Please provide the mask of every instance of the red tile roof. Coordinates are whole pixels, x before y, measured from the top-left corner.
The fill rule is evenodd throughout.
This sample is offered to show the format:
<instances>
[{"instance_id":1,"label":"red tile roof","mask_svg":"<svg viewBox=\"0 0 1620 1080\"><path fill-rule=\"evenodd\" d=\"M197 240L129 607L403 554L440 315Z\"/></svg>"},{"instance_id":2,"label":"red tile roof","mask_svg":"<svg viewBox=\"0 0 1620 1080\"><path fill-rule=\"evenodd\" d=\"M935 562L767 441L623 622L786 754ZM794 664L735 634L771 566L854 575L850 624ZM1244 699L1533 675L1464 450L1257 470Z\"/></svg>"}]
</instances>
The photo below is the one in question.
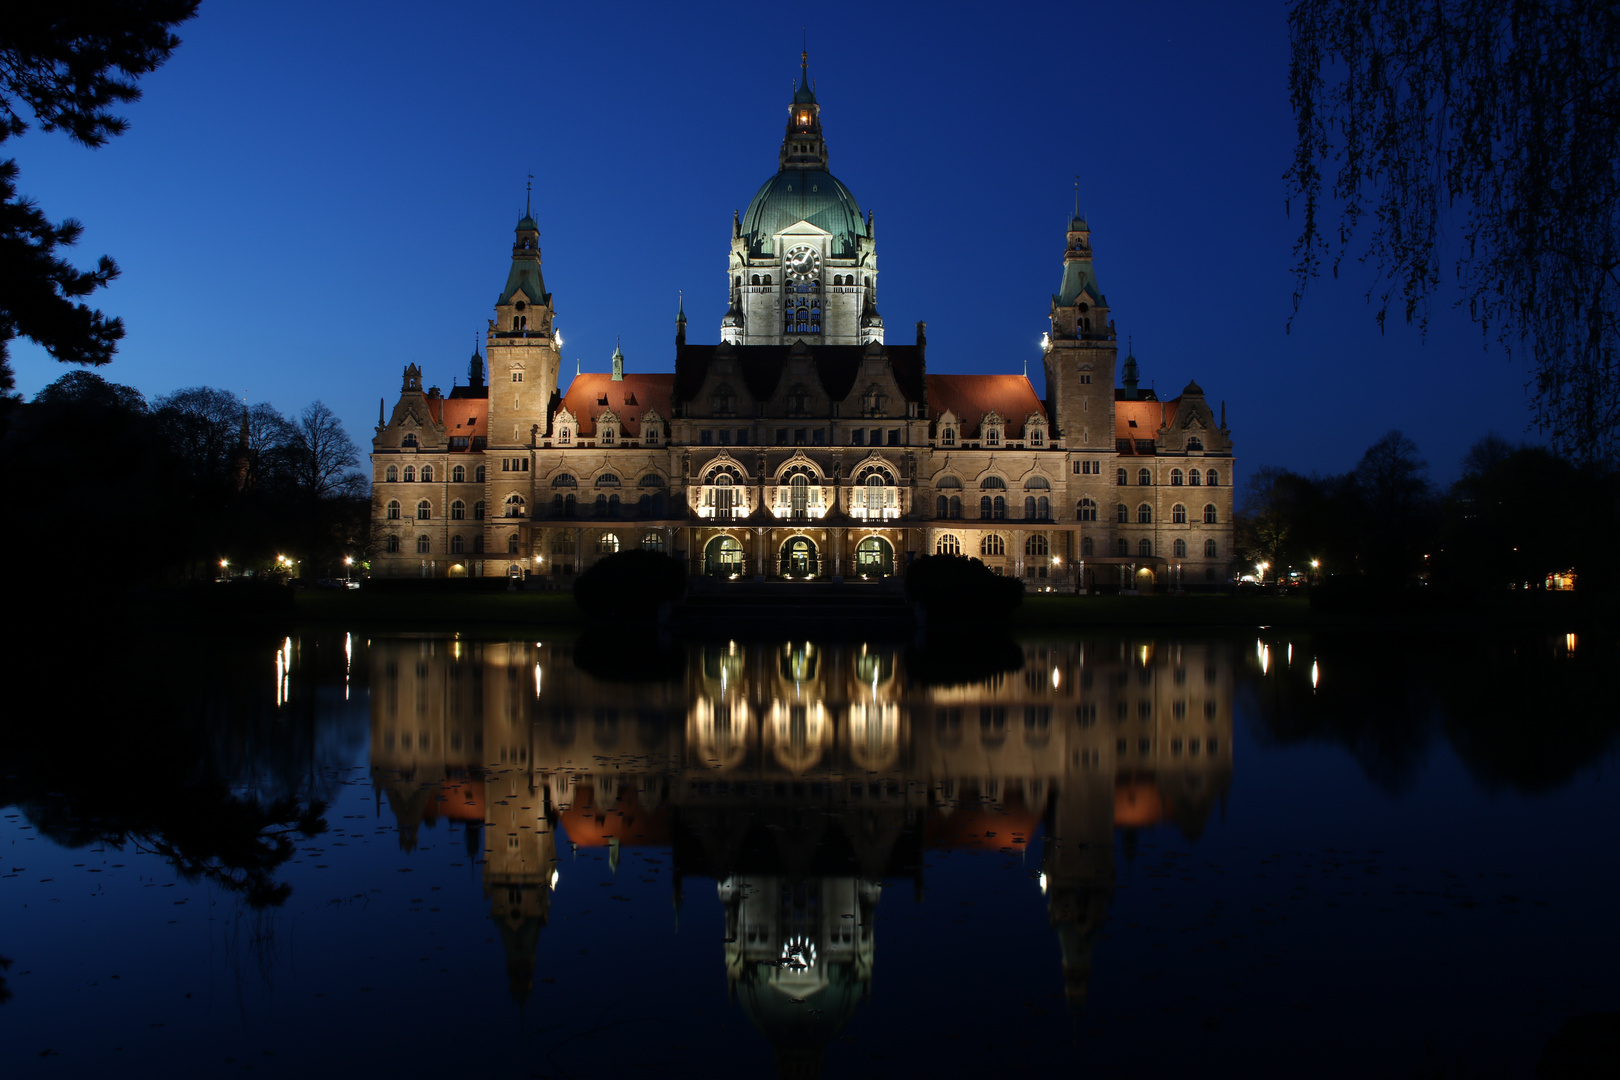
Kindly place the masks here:
<instances>
[{"instance_id":1,"label":"red tile roof","mask_svg":"<svg viewBox=\"0 0 1620 1080\"><path fill-rule=\"evenodd\" d=\"M675 374L626 374L621 381L614 381L609 373L584 373L575 377L564 394L562 404L576 417L580 437L589 438L595 434L595 418L610 408L621 421L623 433L628 436L639 436L641 416L649 409L655 409L667 424L671 417L670 401L675 379Z\"/></svg>"},{"instance_id":2,"label":"red tile roof","mask_svg":"<svg viewBox=\"0 0 1620 1080\"><path fill-rule=\"evenodd\" d=\"M451 438L482 438L488 436L488 409L489 403L487 398L429 398L429 407L435 421L445 424L447 436ZM459 449L471 449L471 442Z\"/></svg>"},{"instance_id":3,"label":"red tile roof","mask_svg":"<svg viewBox=\"0 0 1620 1080\"><path fill-rule=\"evenodd\" d=\"M1160 426L1175 417L1180 397L1166 401L1119 400L1115 402L1116 414L1116 440L1132 440L1133 448L1136 440L1155 440ZM1132 420L1136 421L1136 427L1129 426Z\"/></svg>"},{"instance_id":4,"label":"red tile roof","mask_svg":"<svg viewBox=\"0 0 1620 1080\"><path fill-rule=\"evenodd\" d=\"M1012 375L928 374L926 378L930 418L935 421L947 410L953 413L962 424L961 433L964 438L977 438L980 423L985 415L993 410L1007 423L1007 438L1020 438L1025 420L1031 413L1046 417L1044 406L1026 376Z\"/></svg>"}]
</instances>

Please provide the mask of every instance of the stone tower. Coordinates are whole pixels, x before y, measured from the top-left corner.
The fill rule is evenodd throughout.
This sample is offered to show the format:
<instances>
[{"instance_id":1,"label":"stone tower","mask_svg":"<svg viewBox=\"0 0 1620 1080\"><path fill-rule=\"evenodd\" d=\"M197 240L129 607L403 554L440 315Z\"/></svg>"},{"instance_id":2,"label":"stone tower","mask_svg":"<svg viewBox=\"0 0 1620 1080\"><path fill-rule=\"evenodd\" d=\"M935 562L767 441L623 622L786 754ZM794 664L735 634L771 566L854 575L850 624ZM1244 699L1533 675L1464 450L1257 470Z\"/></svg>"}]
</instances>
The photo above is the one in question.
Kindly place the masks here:
<instances>
[{"instance_id":1,"label":"stone tower","mask_svg":"<svg viewBox=\"0 0 1620 1080\"><path fill-rule=\"evenodd\" d=\"M734 218L728 272L729 306L722 324L722 342L737 345L777 345L802 340L808 344L859 345L883 341L883 325L875 304L877 268L873 225L869 215L864 221L853 194L828 171L828 150L822 134L818 104L803 53L800 79L789 107L789 118L779 154L779 169L756 193L742 218Z\"/></svg>"},{"instance_id":2,"label":"stone tower","mask_svg":"<svg viewBox=\"0 0 1620 1080\"><path fill-rule=\"evenodd\" d=\"M509 275L495 306L495 318L489 321L486 341L489 375L489 414L488 441L490 449L530 447L533 437L548 435L549 414L558 383L561 350L554 334L552 296L544 289L538 227L528 208L516 226Z\"/></svg>"},{"instance_id":3,"label":"stone tower","mask_svg":"<svg viewBox=\"0 0 1620 1080\"><path fill-rule=\"evenodd\" d=\"M1048 410L1058 435L1064 437L1068 450L1112 453L1115 442L1114 393L1117 355L1117 342L1106 301L1096 281L1088 225L1077 213L1070 221L1067 233L1060 292L1053 297L1050 314L1051 328L1044 360Z\"/></svg>"}]
</instances>

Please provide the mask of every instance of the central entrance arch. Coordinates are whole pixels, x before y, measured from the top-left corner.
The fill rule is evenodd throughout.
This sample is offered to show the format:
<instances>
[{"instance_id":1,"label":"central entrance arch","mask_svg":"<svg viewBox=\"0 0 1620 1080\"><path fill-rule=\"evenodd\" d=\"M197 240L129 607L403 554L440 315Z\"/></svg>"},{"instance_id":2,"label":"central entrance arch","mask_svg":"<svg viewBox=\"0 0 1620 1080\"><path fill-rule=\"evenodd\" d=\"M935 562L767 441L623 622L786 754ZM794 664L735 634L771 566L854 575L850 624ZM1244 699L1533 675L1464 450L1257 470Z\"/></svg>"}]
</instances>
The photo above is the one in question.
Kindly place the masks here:
<instances>
[{"instance_id":1,"label":"central entrance arch","mask_svg":"<svg viewBox=\"0 0 1620 1080\"><path fill-rule=\"evenodd\" d=\"M729 576L741 573L743 556L742 546L738 540L729 536L716 536L705 546L704 573L711 576Z\"/></svg>"},{"instance_id":2,"label":"central entrance arch","mask_svg":"<svg viewBox=\"0 0 1620 1080\"><path fill-rule=\"evenodd\" d=\"M780 555L780 571L783 576L804 577L814 577L819 575L819 555L816 543L803 535L791 537L782 545Z\"/></svg>"},{"instance_id":3,"label":"central entrance arch","mask_svg":"<svg viewBox=\"0 0 1620 1080\"><path fill-rule=\"evenodd\" d=\"M863 577L893 576L894 571L894 552L892 546L883 538L873 536L860 541L856 550L857 573Z\"/></svg>"}]
</instances>

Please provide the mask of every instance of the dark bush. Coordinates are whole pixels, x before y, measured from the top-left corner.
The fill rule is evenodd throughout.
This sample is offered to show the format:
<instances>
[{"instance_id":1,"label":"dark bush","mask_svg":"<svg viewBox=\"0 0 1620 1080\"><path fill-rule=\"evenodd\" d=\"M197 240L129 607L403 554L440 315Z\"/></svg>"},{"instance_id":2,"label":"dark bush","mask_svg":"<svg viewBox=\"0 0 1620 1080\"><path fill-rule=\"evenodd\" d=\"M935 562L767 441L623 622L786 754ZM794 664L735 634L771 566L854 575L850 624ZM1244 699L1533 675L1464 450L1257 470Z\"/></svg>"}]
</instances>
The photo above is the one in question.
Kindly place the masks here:
<instances>
[{"instance_id":1,"label":"dark bush","mask_svg":"<svg viewBox=\"0 0 1620 1080\"><path fill-rule=\"evenodd\" d=\"M981 561L963 556L931 555L914 560L907 572L906 591L908 598L924 605L931 620L1004 618L1023 602L1023 585L1018 579L996 575Z\"/></svg>"},{"instance_id":2,"label":"dark bush","mask_svg":"<svg viewBox=\"0 0 1620 1080\"><path fill-rule=\"evenodd\" d=\"M590 567L574 584L575 604L592 619L618 619L655 620L660 604L677 602L686 590L686 573L683 564L661 553L637 549L610 555Z\"/></svg>"}]
</instances>

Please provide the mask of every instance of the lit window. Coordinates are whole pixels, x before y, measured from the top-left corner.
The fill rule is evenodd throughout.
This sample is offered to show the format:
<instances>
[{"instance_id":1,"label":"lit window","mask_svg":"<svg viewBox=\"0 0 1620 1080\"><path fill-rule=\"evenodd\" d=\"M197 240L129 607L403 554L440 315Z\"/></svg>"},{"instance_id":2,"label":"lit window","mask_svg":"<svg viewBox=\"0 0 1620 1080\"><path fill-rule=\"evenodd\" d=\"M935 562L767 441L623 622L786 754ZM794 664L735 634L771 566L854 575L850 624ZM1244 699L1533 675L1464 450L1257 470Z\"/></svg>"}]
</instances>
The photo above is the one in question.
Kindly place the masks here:
<instances>
[{"instance_id":1,"label":"lit window","mask_svg":"<svg viewBox=\"0 0 1620 1080\"><path fill-rule=\"evenodd\" d=\"M938 538L936 549L936 554L957 556L961 554L960 543L957 537L950 535L945 535Z\"/></svg>"},{"instance_id":2,"label":"lit window","mask_svg":"<svg viewBox=\"0 0 1620 1080\"><path fill-rule=\"evenodd\" d=\"M986 536L981 540L980 553L985 556L1005 556L1005 546L1003 538L995 533Z\"/></svg>"}]
</instances>

